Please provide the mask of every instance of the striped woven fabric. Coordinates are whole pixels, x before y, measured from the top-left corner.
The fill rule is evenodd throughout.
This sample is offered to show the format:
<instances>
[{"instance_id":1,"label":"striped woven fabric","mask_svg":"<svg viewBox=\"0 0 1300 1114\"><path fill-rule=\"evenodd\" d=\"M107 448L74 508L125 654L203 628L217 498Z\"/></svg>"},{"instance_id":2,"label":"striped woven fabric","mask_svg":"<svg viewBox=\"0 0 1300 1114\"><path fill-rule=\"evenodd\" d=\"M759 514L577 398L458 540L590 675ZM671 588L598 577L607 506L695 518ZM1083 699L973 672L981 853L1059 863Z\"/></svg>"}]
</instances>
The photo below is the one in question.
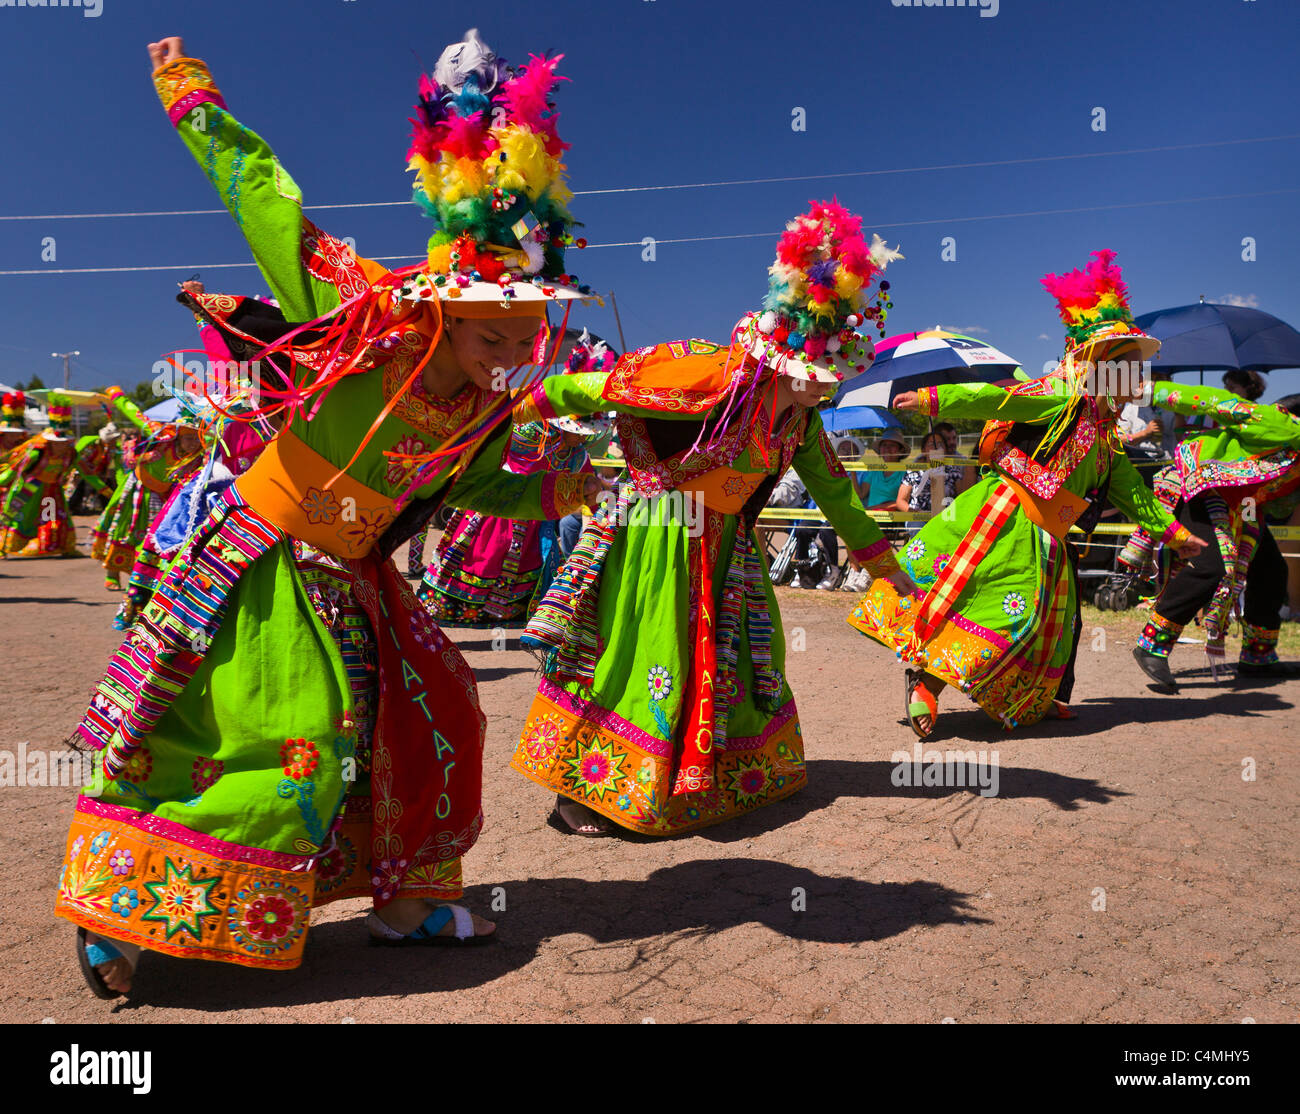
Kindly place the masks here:
<instances>
[{"instance_id":1,"label":"striped woven fabric","mask_svg":"<svg viewBox=\"0 0 1300 1114\"><path fill-rule=\"evenodd\" d=\"M114 778L196 671L222 621L232 588L246 569L282 537L280 531L241 502L232 486L221 496L209 522L209 529L193 539L187 553L174 563L113 659L72 742L95 750L106 749L104 767L106 776Z\"/></svg>"},{"instance_id":2,"label":"striped woven fabric","mask_svg":"<svg viewBox=\"0 0 1300 1114\"><path fill-rule=\"evenodd\" d=\"M629 488L623 487L611 512L603 505L584 530L575 548L559 572L521 636L521 646L542 654L547 677L559 683L574 682L589 686L593 683L598 647L597 603L603 563L622 523L626 521Z\"/></svg>"},{"instance_id":3,"label":"striped woven fabric","mask_svg":"<svg viewBox=\"0 0 1300 1114\"><path fill-rule=\"evenodd\" d=\"M1000 482L977 516L962 542L922 601L913 627L917 644L923 644L933 638L979 563L989 551L993 541L1018 505L1018 499L1012 487Z\"/></svg>"}]
</instances>

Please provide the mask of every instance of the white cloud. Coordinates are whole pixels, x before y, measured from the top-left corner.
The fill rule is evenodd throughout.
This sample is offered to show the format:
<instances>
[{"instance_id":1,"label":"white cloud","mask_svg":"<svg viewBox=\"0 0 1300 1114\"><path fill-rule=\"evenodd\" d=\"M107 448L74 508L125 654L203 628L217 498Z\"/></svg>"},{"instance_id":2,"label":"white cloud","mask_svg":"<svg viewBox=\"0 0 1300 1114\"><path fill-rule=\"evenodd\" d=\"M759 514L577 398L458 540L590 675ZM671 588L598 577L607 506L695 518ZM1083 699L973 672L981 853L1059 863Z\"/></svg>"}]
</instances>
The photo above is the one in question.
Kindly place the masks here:
<instances>
[{"instance_id":1,"label":"white cloud","mask_svg":"<svg viewBox=\"0 0 1300 1114\"><path fill-rule=\"evenodd\" d=\"M989 330L983 327L977 326L968 326L964 327L950 329L950 331L960 334L967 335L989 335Z\"/></svg>"},{"instance_id":2,"label":"white cloud","mask_svg":"<svg viewBox=\"0 0 1300 1114\"><path fill-rule=\"evenodd\" d=\"M1039 334L1037 339L1042 340L1050 340L1051 338L1046 334Z\"/></svg>"},{"instance_id":3,"label":"white cloud","mask_svg":"<svg viewBox=\"0 0 1300 1114\"><path fill-rule=\"evenodd\" d=\"M1251 308L1258 308L1259 304L1257 294L1240 295L1230 293L1221 296L1219 303L1233 306Z\"/></svg>"}]
</instances>

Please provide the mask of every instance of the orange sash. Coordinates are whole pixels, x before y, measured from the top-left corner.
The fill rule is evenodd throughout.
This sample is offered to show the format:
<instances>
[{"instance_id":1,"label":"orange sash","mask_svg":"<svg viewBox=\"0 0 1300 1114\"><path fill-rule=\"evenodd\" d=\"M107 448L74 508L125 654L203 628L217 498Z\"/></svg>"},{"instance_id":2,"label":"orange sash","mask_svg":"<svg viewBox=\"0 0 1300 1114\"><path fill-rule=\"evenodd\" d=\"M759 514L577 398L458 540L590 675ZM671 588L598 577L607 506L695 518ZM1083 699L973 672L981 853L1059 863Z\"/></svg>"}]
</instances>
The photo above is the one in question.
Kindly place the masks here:
<instances>
[{"instance_id":1,"label":"orange sash","mask_svg":"<svg viewBox=\"0 0 1300 1114\"><path fill-rule=\"evenodd\" d=\"M337 476L330 488L325 486L339 471L338 467L286 429L265 448L253 465L234 484L247 504L282 530L320 550L340 558L357 560L368 554L395 516L393 499L366 486L345 473Z\"/></svg>"},{"instance_id":2,"label":"orange sash","mask_svg":"<svg viewBox=\"0 0 1300 1114\"><path fill-rule=\"evenodd\" d=\"M1070 528L1090 505L1088 500L1070 492L1062 485L1049 501L1035 495L1007 475L1001 475L1002 481L1014 491L1027 518L1059 540L1064 540Z\"/></svg>"},{"instance_id":3,"label":"orange sash","mask_svg":"<svg viewBox=\"0 0 1300 1114\"><path fill-rule=\"evenodd\" d=\"M677 489L684 495L691 495L709 509L725 515L738 515L750 497L765 477L767 473L751 473L741 472L726 466L721 466L698 477Z\"/></svg>"}]
</instances>

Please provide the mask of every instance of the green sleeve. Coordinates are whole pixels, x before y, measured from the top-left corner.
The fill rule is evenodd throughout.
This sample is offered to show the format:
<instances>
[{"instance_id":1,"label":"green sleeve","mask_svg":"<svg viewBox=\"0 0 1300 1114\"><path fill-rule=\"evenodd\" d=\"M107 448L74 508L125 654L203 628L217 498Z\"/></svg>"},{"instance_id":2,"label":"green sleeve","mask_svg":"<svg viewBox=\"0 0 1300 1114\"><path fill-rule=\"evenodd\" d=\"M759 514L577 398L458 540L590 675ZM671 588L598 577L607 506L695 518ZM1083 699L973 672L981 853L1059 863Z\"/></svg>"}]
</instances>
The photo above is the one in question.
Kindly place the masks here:
<instances>
[{"instance_id":1,"label":"green sleeve","mask_svg":"<svg viewBox=\"0 0 1300 1114\"><path fill-rule=\"evenodd\" d=\"M603 394L609 372L586 372L582 373L564 373L546 377L520 398L516 405L513 421L519 424L573 415L582 416L611 410L630 415L672 420L700 420L699 414L682 414L635 406L625 403L611 403Z\"/></svg>"},{"instance_id":2,"label":"green sleeve","mask_svg":"<svg viewBox=\"0 0 1300 1114\"><path fill-rule=\"evenodd\" d=\"M496 435L493 441L453 483L446 497L449 504L498 517L533 520L556 519L581 508L586 479L585 475L542 472L524 475L502 469L503 454L509 439L510 423L503 423L503 432Z\"/></svg>"},{"instance_id":3,"label":"green sleeve","mask_svg":"<svg viewBox=\"0 0 1300 1114\"><path fill-rule=\"evenodd\" d=\"M1236 427L1248 432L1252 446L1292 447L1300 443L1300 422L1276 406L1251 403L1228 391L1204 386L1184 387L1165 382L1153 385L1152 404L1185 416L1206 415L1220 425Z\"/></svg>"},{"instance_id":4,"label":"green sleeve","mask_svg":"<svg viewBox=\"0 0 1300 1114\"><path fill-rule=\"evenodd\" d=\"M853 483L838 459L816 411L810 411L807 431L793 458L793 467L814 501L855 558L875 575L888 575L898 568L891 547L873 518L865 512Z\"/></svg>"},{"instance_id":5,"label":"green sleeve","mask_svg":"<svg viewBox=\"0 0 1300 1114\"><path fill-rule=\"evenodd\" d=\"M288 320L307 321L336 309L341 299L334 285L311 276L303 264L302 241L307 224L302 215L302 192L263 139L238 121L226 108L204 64L195 59L178 59L155 73L155 82L180 136L237 222L265 278ZM186 73L188 96L174 105L166 103L168 73Z\"/></svg>"},{"instance_id":6,"label":"green sleeve","mask_svg":"<svg viewBox=\"0 0 1300 1114\"><path fill-rule=\"evenodd\" d=\"M1126 454L1121 451L1115 453L1111 466L1111 476L1107 499L1132 520L1137 522L1154 537L1162 540L1177 523L1161 503L1152 490L1147 487Z\"/></svg>"},{"instance_id":7,"label":"green sleeve","mask_svg":"<svg viewBox=\"0 0 1300 1114\"><path fill-rule=\"evenodd\" d=\"M137 429L146 433L150 433L150 423L134 400L123 394L115 394L112 401L114 412L129 422Z\"/></svg>"},{"instance_id":8,"label":"green sleeve","mask_svg":"<svg viewBox=\"0 0 1300 1114\"><path fill-rule=\"evenodd\" d=\"M1069 399L1062 380L1050 380L1051 393L1042 395L1016 394L993 385L976 383L946 384L917 391L922 412L932 417L1014 421L1030 423L1049 423Z\"/></svg>"}]
</instances>

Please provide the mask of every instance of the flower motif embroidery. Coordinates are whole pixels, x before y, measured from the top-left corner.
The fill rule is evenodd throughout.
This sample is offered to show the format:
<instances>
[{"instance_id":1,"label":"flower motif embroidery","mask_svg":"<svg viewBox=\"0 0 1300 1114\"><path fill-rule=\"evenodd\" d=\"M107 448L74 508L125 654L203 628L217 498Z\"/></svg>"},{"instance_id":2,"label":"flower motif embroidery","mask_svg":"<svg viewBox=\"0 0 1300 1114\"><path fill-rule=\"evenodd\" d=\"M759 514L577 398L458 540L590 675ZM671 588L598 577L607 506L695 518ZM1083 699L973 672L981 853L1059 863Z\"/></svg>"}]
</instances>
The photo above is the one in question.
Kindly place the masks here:
<instances>
[{"instance_id":1,"label":"flower motif embroidery","mask_svg":"<svg viewBox=\"0 0 1300 1114\"><path fill-rule=\"evenodd\" d=\"M550 757L558 747L561 737L561 722L557 717L545 716L537 719L526 732L524 743L526 754L535 761L541 761Z\"/></svg>"},{"instance_id":2,"label":"flower motif embroidery","mask_svg":"<svg viewBox=\"0 0 1300 1114\"><path fill-rule=\"evenodd\" d=\"M602 800L606 794L615 790L618 782L624 776L623 767L627 755L615 753L612 743L603 743L597 736L586 749L579 744L577 755L566 760L575 788L586 796L593 796Z\"/></svg>"},{"instance_id":3,"label":"flower motif embroidery","mask_svg":"<svg viewBox=\"0 0 1300 1114\"><path fill-rule=\"evenodd\" d=\"M917 537L910 542L905 548L904 552L906 557L913 562L918 561L925 555L926 549L925 543L921 538Z\"/></svg>"},{"instance_id":4,"label":"flower motif embroidery","mask_svg":"<svg viewBox=\"0 0 1300 1114\"><path fill-rule=\"evenodd\" d=\"M1017 618L1024 614L1027 606L1024 596L1018 592L1012 592L1003 597L1002 608L1007 617Z\"/></svg>"},{"instance_id":5,"label":"flower motif embroidery","mask_svg":"<svg viewBox=\"0 0 1300 1114\"><path fill-rule=\"evenodd\" d=\"M110 858L110 867L113 875L121 877L129 873L134 864L133 854L129 850L123 849L117 849Z\"/></svg>"},{"instance_id":6,"label":"flower motif embroidery","mask_svg":"<svg viewBox=\"0 0 1300 1114\"><path fill-rule=\"evenodd\" d=\"M340 505L332 492L327 491L314 487L310 487L299 505L306 513L310 524L330 524L336 520L340 509Z\"/></svg>"},{"instance_id":7,"label":"flower motif embroidery","mask_svg":"<svg viewBox=\"0 0 1300 1114\"><path fill-rule=\"evenodd\" d=\"M281 746L280 757L285 776L295 780L305 779L313 773L318 763L318 752L315 744L304 739L289 739Z\"/></svg>"},{"instance_id":8,"label":"flower motif embroidery","mask_svg":"<svg viewBox=\"0 0 1300 1114\"><path fill-rule=\"evenodd\" d=\"M283 898L273 895L263 895L253 900L247 907L243 920L243 927L254 937L260 941L276 941L288 934L294 926L296 916L293 906Z\"/></svg>"},{"instance_id":9,"label":"flower motif embroidery","mask_svg":"<svg viewBox=\"0 0 1300 1114\"><path fill-rule=\"evenodd\" d=\"M191 779L196 794L204 792L219 779L224 771L224 764L218 760L201 758L196 758L192 768Z\"/></svg>"},{"instance_id":10,"label":"flower motif embroidery","mask_svg":"<svg viewBox=\"0 0 1300 1114\"><path fill-rule=\"evenodd\" d=\"M146 748L141 747L132 753L125 763L122 775L124 781L140 784L147 781L151 773L152 767L152 756Z\"/></svg>"},{"instance_id":11,"label":"flower motif embroidery","mask_svg":"<svg viewBox=\"0 0 1300 1114\"><path fill-rule=\"evenodd\" d=\"M390 514L381 508L376 510L358 510L356 522L350 522L339 530L337 536L355 553L366 552L381 535L390 522Z\"/></svg>"},{"instance_id":12,"label":"flower motif embroidery","mask_svg":"<svg viewBox=\"0 0 1300 1114\"><path fill-rule=\"evenodd\" d=\"M124 918L129 917L134 910L139 906L139 898L137 890L123 886L113 896L111 900L111 910Z\"/></svg>"},{"instance_id":13,"label":"flower motif embroidery","mask_svg":"<svg viewBox=\"0 0 1300 1114\"><path fill-rule=\"evenodd\" d=\"M671 674L666 668L657 665L651 667L648 672L647 681L650 698L657 702L664 699L671 693L673 685Z\"/></svg>"},{"instance_id":14,"label":"flower motif embroidery","mask_svg":"<svg viewBox=\"0 0 1300 1114\"><path fill-rule=\"evenodd\" d=\"M396 486L408 480L418 466L409 460L394 459L389 456L386 471L386 480L391 485ZM401 456L413 456L429 452L429 446L419 438L413 435L407 435L397 442L389 452Z\"/></svg>"},{"instance_id":15,"label":"flower motif embroidery","mask_svg":"<svg viewBox=\"0 0 1300 1114\"><path fill-rule=\"evenodd\" d=\"M940 575L951 559L952 554L940 554L934 559L933 570L936 575Z\"/></svg>"},{"instance_id":16,"label":"flower motif embroidery","mask_svg":"<svg viewBox=\"0 0 1300 1114\"><path fill-rule=\"evenodd\" d=\"M92 856L97 855L102 851L111 839L111 835L109 831L105 830L100 832L91 843L90 852Z\"/></svg>"}]
</instances>

